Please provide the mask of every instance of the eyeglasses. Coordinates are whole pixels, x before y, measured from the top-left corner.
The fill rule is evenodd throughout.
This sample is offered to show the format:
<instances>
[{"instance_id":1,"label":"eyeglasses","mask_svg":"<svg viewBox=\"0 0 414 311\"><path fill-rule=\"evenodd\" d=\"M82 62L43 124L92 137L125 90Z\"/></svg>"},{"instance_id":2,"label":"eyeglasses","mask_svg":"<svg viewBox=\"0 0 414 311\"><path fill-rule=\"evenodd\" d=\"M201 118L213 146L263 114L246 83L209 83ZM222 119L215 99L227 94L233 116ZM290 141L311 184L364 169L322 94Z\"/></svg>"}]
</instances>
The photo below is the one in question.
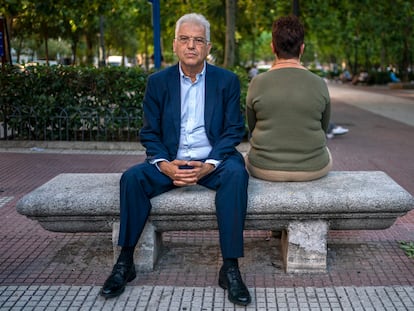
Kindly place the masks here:
<instances>
[{"instance_id":1,"label":"eyeglasses","mask_svg":"<svg viewBox=\"0 0 414 311\"><path fill-rule=\"evenodd\" d=\"M183 36L179 36L179 37L175 39L179 41L178 42L182 44L186 44L191 40L193 40L195 44L195 45L200 46L207 44L208 41L205 38L201 37L195 37Z\"/></svg>"}]
</instances>

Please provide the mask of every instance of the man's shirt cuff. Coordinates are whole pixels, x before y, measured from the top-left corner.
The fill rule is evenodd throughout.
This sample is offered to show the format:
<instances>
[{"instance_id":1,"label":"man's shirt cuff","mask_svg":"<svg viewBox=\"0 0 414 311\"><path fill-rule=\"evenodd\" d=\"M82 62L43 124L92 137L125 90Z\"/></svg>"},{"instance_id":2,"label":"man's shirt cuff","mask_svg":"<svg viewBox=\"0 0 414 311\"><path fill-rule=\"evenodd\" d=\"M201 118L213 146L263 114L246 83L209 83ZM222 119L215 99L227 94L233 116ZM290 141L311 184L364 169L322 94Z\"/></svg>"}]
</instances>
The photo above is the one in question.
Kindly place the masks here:
<instances>
[{"instance_id":1,"label":"man's shirt cuff","mask_svg":"<svg viewBox=\"0 0 414 311\"><path fill-rule=\"evenodd\" d=\"M207 163L214 165L215 169L220 165L221 161L216 160L212 159L208 159L204 162Z\"/></svg>"},{"instance_id":2,"label":"man's shirt cuff","mask_svg":"<svg viewBox=\"0 0 414 311\"><path fill-rule=\"evenodd\" d=\"M158 165L159 162L163 162L164 161L169 162L168 160L164 159L160 158L162 159L155 159L150 161L149 163L155 165L160 172L161 172L161 171Z\"/></svg>"}]
</instances>

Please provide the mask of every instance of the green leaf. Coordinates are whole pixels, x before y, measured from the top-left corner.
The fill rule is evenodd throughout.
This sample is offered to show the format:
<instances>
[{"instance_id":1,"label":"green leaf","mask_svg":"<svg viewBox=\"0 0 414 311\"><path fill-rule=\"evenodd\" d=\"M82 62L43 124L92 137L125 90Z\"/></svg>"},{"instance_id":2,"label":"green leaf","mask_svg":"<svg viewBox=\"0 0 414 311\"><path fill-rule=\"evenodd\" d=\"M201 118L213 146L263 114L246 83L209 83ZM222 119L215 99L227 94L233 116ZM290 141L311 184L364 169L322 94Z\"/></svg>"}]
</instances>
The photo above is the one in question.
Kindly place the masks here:
<instances>
[{"instance_id":1,"label":"green leaf","mask_svg":"<svg viewBox=\"0 0 414 311\"><path fill-rule=\"evenodd\" d=\"M412 241L409 242L405 241L399 241L399 245L401 249L403 249L405 253L409 258L413 258L414 260L414 242Z\"/></svg>"}]
</instances>

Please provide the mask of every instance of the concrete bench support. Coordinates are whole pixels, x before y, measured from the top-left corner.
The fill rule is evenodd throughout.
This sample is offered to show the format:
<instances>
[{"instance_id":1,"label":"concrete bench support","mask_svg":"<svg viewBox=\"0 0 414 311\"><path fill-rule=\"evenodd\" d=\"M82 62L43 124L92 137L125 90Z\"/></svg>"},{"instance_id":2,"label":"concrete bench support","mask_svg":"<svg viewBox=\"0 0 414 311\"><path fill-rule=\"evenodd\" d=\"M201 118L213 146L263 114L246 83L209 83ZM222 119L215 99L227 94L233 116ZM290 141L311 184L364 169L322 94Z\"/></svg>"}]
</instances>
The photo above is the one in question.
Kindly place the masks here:
<instances>
[{"instance_id":1,"label":"concrete bench support","mask_svg":"<svg viewBox=\"0 0 414 311\"><path fill-rule=\"evenodd\" d=\"M149 221L145 226L142 234L135 250L134 255L134 259L137 271L145 272L152 271L160 254L162 246L162 233L157 231L155 227ZM118 241L120 222L114 222L113 225L112 239L113 245L113 260L115 264L121 249L118 245Z\"/></svg>"},{"instance_id":2,"label":"concrete bench support","mask_svg":"<svg viewBox=\"0 0 414 311\"><path fill-rule=\"evenodd\" d=\"M330 172L326 177L310 182L284 182L276 183L250 178L248 192L249 199L245 226L246 230L257 230L282 231L282 253L286 272L326 272L327 244L327 230L376 230L389 228L397 218L404 215L414 207L414 198L386 174L378 171L343 172ZM47 230L61 232L113 232L114 252L115 259L119 251L117 245L119 226L119 181L121 174L61 174L23 197L17 204L16 208L19 213L39 222ZM199 186L193 186L175 189L151 199L152 208L147 225L137 247L136 259L137 269L141 271L152 270L160 253L163 232L186 230L190 231L205 230L218 230L215 212L215 192Z\"/></svg>"},{"instance_id":3,"label":"concrete bench support","mask_svg":"<svg viewBox=\"0 0 414 311\"><path fill-rule=\"evenodd\" d=\"M327 264L327 245L328 223L325 221L302 221L304 222L292 221L285 230L282 231L282 254L284 261L284 266L287 272L293 272L297 273L306 272L325 272Z\"/></svg>"}]
</instances>

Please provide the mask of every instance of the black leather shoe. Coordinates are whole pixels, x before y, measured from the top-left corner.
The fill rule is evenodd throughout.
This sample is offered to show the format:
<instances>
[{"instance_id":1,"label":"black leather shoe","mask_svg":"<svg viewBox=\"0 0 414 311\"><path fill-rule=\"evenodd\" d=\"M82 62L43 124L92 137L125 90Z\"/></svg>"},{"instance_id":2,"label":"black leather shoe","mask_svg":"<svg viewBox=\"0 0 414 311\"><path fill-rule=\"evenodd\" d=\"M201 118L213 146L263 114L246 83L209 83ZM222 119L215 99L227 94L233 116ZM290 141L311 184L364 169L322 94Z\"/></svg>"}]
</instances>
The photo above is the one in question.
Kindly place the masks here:
<instances>
[{"instance_id":1,"label":"black leather shoe","mask_svg":"<svg viewBox=\"0 0 414 311\"><path fill-rule=\"evenodd\" d=\"M224 289L228 289L228 298L232 303L245 306L251 302L251 298L250 294L241 277L239 269L235 266L229 268L226 270L221 267L219 275L219 286Z\"/></svg>"},{"instance_id":2,"label":"black leather shoe","mask_svg":"<svg viewBox=\"0 0 414 311\"><path fill-rule=\"evenodd\" d=\"M111 274L105 282L100 292L101 296L108 298L113 298L118 296L124 292L126 284L136 278L136 274L135 267L134 263L128 264L123 262L119 262L114 265L113 269Z\"/></svg>"}]
</instances>

